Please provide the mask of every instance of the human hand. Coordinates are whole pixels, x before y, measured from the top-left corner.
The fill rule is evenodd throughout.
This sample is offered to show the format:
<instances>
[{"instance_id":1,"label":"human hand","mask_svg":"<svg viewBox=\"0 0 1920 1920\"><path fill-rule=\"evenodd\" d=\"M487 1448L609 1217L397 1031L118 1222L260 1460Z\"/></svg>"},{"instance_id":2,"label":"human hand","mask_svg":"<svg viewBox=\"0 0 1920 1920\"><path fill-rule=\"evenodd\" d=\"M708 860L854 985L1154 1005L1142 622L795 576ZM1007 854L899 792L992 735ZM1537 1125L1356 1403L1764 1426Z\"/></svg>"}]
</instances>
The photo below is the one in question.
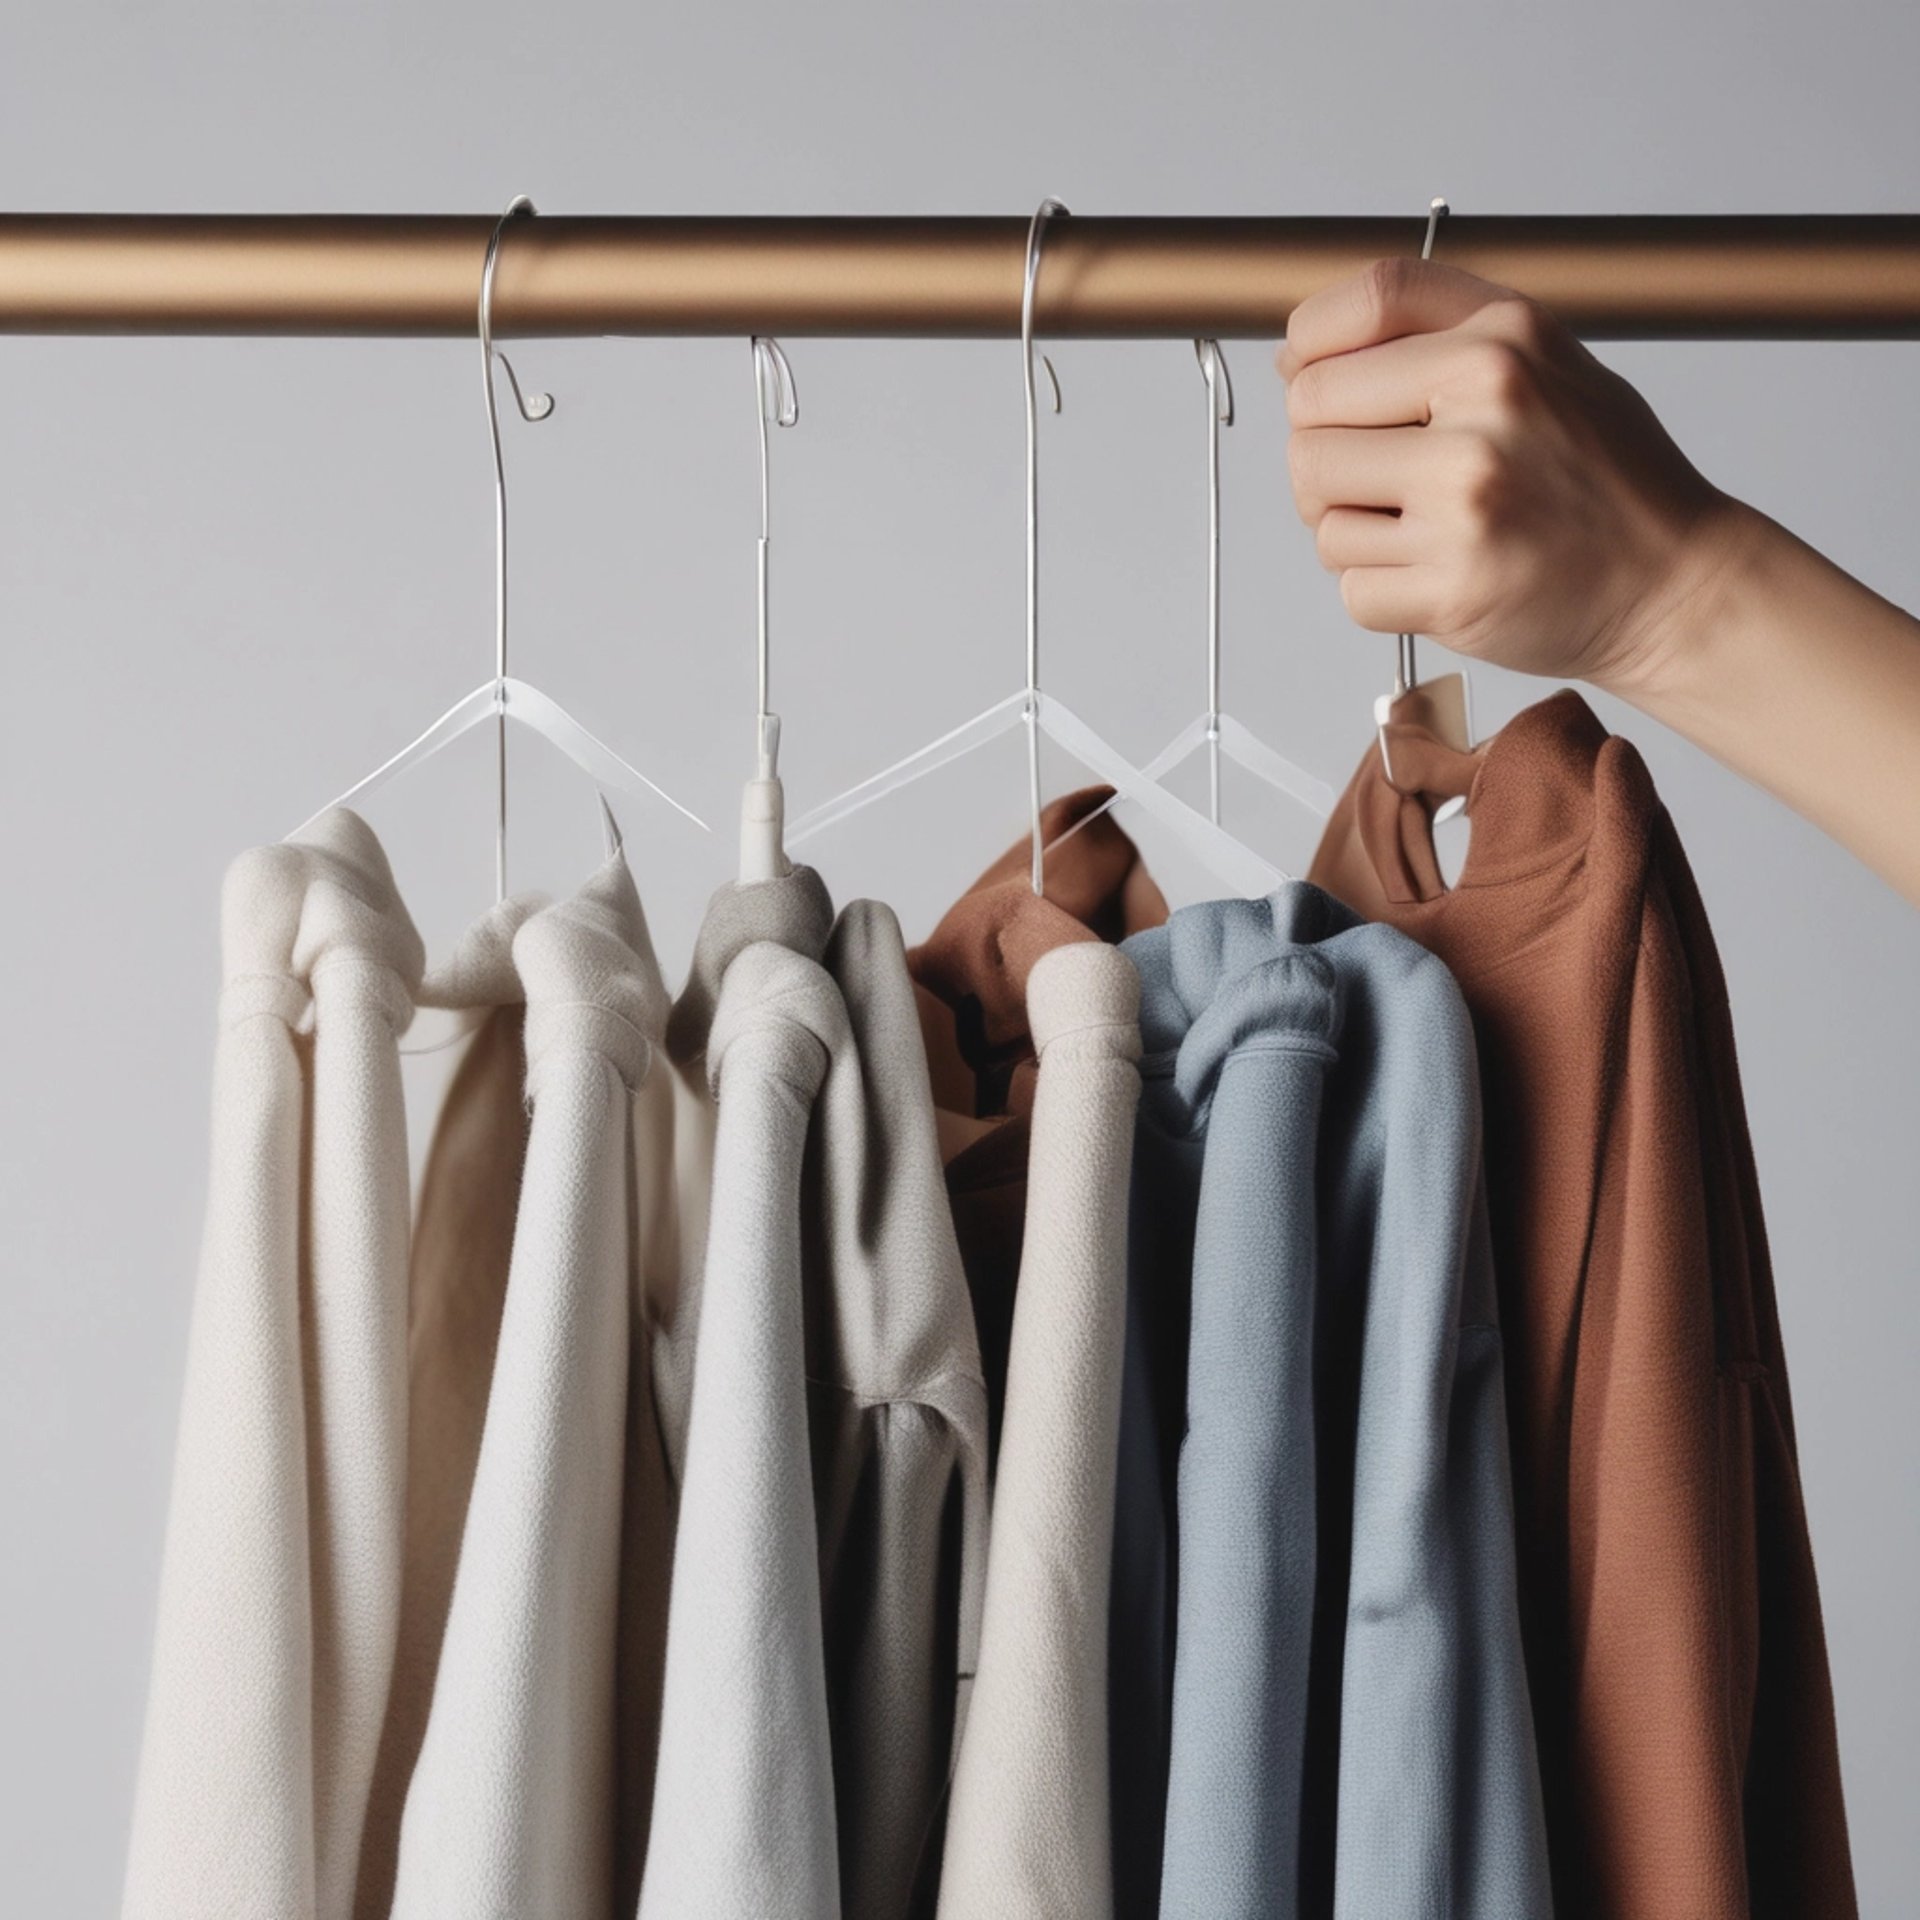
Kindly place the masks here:
<instances>
[{"instance_id":1,"label":"human hand","mask_svg":"<svg viewBox=\"0 0 1920 1920\"><path fill-rule=\"evenodd\" d=\"M1288 384L1291 474L1297 506L1356 623L1377 633L1420 632L1457 651L1527 672L1582 679L1627 693L1657 673L1687 603L1732 561L1758 520L1699 475L1634 388L1604 366L1543 306L1456 268L1413 260L1389 260L1309 297L1293 313L1276 364Z\"/></svg>"}]
</instances>

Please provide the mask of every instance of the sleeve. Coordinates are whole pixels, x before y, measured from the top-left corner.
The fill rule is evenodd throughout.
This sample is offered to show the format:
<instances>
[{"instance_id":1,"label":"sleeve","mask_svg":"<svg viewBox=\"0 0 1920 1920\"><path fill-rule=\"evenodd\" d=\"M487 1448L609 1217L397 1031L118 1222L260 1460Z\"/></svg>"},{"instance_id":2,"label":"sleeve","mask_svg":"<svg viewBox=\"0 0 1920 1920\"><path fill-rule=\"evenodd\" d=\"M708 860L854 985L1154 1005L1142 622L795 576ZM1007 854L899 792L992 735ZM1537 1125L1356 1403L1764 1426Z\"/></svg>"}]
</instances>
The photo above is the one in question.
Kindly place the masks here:
<instances>
[{"instance_id":1,"label":"sleeve","mask_svg":"<svg viewBox=\"0 0 1920 1920\"><path fill-rule=\"evenodd\" d=\"M1214 1001L1204 1019L1233 1035L1212 1091L1194 1247L1186 1432L1178 1466L1178 1585L1170 1764L1160 1911L1166 1920L1262 1920L1297 1908L1319 1527L1314 1382L1319 1253L1316 1175L1322 1097L1338 1024L1328 966L1316 956L1301 953L1269 961Z\"/></svg>"},{"instance_id":2,"label":"sleeve","mask_svg":"<svg viewBox=\"0 0 1920 1920\"><path fill-rule=\"evenodd\" d=\"M999 1916L1045 1914L1057 1920L1098 1920L1112 1912L1107 1760L1107 1615L1124 1324L1127 1195L1139 1081L1138 979L1126 958L1109 946L1075 944L1042 958L1029 980L1029 1011L1040 1063L1032 1120L1027 1221L1013 1325L978 1674L956 1769L939 1906L940 1920L999 1920Z\"/></svg>"},{"instance_id":3,"label":"sleeve","mask_svg":"<svg viewBox=\"0 0 1920 1920\"><path fill-rule=\"evenodd\" d=\"M819 1920L840 1912L832 1774L806 1398L800 1251L800 1192L809 1120L827 1065L824 1045L780 1004L783 996L807 993L814 964L770 945L753 945L728 966L708 1052L718 1103L710 1216L670 1601L660 1749L649 1846L639 1904L640 1920Z\"/></svg>"},{"instance_id":4,"label":"sleeve","mask_svg":"<svg viewBox=\"0 0 1920 1920\"><path fill-rule=\"evenodd\" d=\"M210 1184L192 1319L123 1910L126 1920L184 1920L209 1912L304 1915L314 1912L311 1639L305 1419L299 1316L304 1083L288 1021L304 998L289 980L227 992L214 1069ZM268 1000L274 987L294 1006L277 1010Z\"/></svg>"},{"instance_id":5,"label":"sleeve","mask_svg":"<svg viewBox=\"0 0 1920 1920\"><path fill-rule=\"evenodd\" d=\"M481 1920L603 1910L613 1844L617 1613L633 1292L633 1092L644 1079L665 1012L665 993L636 953L638 902L623 867L606 869L577 899L535 915L514 937L514 959L526 983L528 1090L532 1113L506 1292L480 1447L427 1727L401 1820L393 1920L455 1912Z\"/></svg>"},{"instance_id":6,"label":"sleeve","mask_svg":"<svg viewBox=\"0 0 1920 1920\"><path fill-rule=\"evenodd\" d=\"M222 901L225 973L215 1071L211 1182L193 1320L124 1910L130 1916L198 1915L213 1911L337 1915L349 1912L397 1633L404 1486L408 1163L398 1052L425 960L376 839L354 815L334 811L305 840L257 850L233 864Z\"/></svg>"},{"instance_id":7,"label":"sleeve","mask_svg":"<svg viewBox=\"0 0 1920 1920\"><path fill-rule=\"evenodd\" d=\"M1367 1182L1375 1218L1370 1271L1347 1279L1364 1285L1354 1462L1352 1538L1341 1698L1335 1911L1340 1920L1370 1920L1381 1914L1447 1913L1463 1920L1532 1920L1551 1911L1541 1795L1520 1634L1502 1363L1481 1168L1477 1074L1468 1017L1449 976L1425 957L1382 989L1376 1091L1383 1118L1377 1158L1364 1155L1337 1176Z\"/></svg>"}]
</instances>

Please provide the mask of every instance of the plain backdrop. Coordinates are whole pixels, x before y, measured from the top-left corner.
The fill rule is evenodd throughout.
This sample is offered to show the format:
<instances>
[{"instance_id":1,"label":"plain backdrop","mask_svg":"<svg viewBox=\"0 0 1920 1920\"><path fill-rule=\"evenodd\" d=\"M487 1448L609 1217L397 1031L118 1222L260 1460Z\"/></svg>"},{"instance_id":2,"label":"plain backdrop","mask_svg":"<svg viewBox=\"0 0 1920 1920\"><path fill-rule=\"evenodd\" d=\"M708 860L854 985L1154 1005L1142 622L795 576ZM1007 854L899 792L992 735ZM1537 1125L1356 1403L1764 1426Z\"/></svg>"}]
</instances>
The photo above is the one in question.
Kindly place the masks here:
<instances>
[{"instance_id":1,"label":"plain backdrop","mask_svg":"<svg viewBox=\"0 0 1920 1920\"><path fill-rule=\"evenodd\" d=\"M220 873L236 850L292 828L490 670L489 476L473 344L0 339L0 817L5 829L4 1133L0 1135L0 1905L36 1917L110 1913L121 1871L202 1193ZM1920 12L1899 2L1425 6L726 4L105 5L12 7L0 27L0 201L25 210L485 212L526 190L551 212L1024 212L1050 192L1082 212L1405 213L1410 250L1431 194L1471 212L1911 211L1920 199ZM1920 1718L1920 1402L1912 1378L1920 1331L1920 917L1819 834L1649 722L1602 700L1603 717L1641 744L1697 868L1729 974L1778 1273L1866 1914L1920 1912L1913 1727ZM515 663L717 826L710 837L631 804L622 820L668 973L680 976L701 902L732 866L737 785L749 770L756 462L748 349L742 341L525 343L521 371L560 400L545 426L507 422L515 533ZM776 441L775 683L792 805L801 809L1014 689L1021 671L1021 423L1016 346L793 342L802 423ZM1047 680L1139 759L1202 705L1205 396L1187 345L1058 346L1065 413L1044 425ZM1901 604L1920 605L1920 344L1607 347L1713 479L1779 517ZM1228 706L1336 785L1362 752L1392 643L1350 629L1286 495L1284 403L1263 345L1229 346L1242 409L1223 449ZM888 898L914 935L1021 826L1020 750L1009 742L820 843L834 891ZM479 736L370 809L432 946L491 899L490 757ZM515 756L515 883L561 890L598 857L591 793L537 742ZM1297 868L1313 839L1305 818L1230 784L1228 822ZM1477 670L1483 730L1548 689ZM1206 884L1146 835L1176 894ZM418 1132L440 1066L409 1069Z\"/></svg>"}]
</instances>

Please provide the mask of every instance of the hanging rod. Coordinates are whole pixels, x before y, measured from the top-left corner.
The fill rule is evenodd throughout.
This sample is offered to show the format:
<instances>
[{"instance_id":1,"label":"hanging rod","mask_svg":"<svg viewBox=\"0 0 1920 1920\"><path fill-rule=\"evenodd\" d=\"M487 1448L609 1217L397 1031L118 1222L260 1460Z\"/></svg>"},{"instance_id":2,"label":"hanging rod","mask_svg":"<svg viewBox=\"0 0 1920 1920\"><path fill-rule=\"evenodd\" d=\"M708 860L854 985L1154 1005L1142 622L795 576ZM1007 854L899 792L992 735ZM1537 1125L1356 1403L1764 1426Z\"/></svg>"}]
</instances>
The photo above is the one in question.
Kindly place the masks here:
<instances>
[{"instance_id":1,"label":"hanging rod","mask_svg":"<svg viewBox=\"0 0 1920 1920\"><path fill-rule=\"evenodd\" d=\"M544 217L515 224L500 254L494 328L498 336L723 335L982 337L1017 333L1028 216L1006 217ZM479 266L495 216L0 214L0 333L447 336L473 333ZM1450 216L1437 256L1542 300L1589 338L1920 339L1920 214L1816 216ZM1073 216L1050 229L1035 330L1055 338L1274 337L1304 296L1380 257L1417 255L1426 216L1203 218Z\"/></svg>"}]
</instances>

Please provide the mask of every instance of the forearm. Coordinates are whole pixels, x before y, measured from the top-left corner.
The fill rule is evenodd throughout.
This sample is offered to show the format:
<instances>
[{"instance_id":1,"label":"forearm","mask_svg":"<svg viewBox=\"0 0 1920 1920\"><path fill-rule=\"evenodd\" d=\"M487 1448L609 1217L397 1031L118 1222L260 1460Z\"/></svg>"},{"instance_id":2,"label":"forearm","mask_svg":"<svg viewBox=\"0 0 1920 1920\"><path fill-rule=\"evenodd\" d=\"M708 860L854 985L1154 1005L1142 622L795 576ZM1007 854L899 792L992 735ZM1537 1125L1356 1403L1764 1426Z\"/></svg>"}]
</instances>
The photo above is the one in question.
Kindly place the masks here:
<instances>
[{"instance_id":1,"label":"forearm","mask_svg":"<svg viewBox=\"0 0 1920 1920\"><path fill-rule=\"evenodd\" d=\"M1701 561L1660 611L1654 638L1602 685L1692 740L1817 824L1912 900L1920 905L1920 621L1883 599L1764 515L1733 502L1707 537Z\"/></svg>"}]
</instances>

